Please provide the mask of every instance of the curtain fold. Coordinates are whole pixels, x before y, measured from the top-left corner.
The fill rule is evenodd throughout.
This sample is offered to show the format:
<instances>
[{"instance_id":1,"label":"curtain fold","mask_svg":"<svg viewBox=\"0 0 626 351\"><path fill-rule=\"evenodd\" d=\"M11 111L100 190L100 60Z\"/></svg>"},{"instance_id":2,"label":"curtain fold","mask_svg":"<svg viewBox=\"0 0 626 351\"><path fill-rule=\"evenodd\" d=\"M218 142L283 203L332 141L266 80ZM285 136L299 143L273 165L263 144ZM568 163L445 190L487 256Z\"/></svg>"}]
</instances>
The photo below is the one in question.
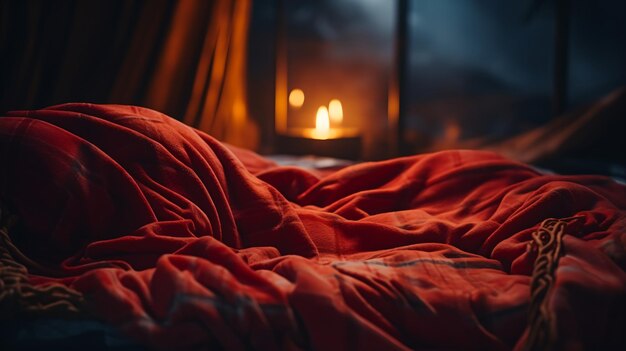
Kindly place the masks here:
<instances>
[{"instance_id":1,"label":"curtain fold","mask_svg":"<svg viewBox=\"0 0 626 351\"><path fill-rule=\"evenodd\" d=\"M247 148L256 149L258 141L258 129L255 123L248 118L246 92L246 59L248 30L251 12L251 0L215 0L211 2L211 7L207 12L211 14L208 20L203 20L196 10L209 2L201 0L191 0L179 3L174 16L172 30L167 38L165 49L147 97L147 104L168 112L177 102L176 91L180 85L191 88L184 100L185 110L182 120L186 123L206 132L224 141ZM192 56L195 73L190 85L184 83L184 73L178 67L188 65ZM202 30L191 28L200 23L206 25ZM186 50L191 51L193 55L185 55L180 52ZM185 46L192 43L193 47ZM197 39L201 33L201 40Z\"/></svg>"},{"instance_id":2,"label":"curtain fold","mask_svg":"<svg viewBox=\"0 0 626 351\"><path fill-rule=\"evenodd\" d=\"M33 109L61 103L77 101L141 105L158 110L179 119L224 141L256 150L258 134L255 124L248 118L246 92L246 47L252 0L97 0L87 1L65 0L51 2L42 0L24 1L1 1L0 6L2 21L0 25L1 72L0 108L4 111L14 109Z\"/></svg>"}]
</instances>

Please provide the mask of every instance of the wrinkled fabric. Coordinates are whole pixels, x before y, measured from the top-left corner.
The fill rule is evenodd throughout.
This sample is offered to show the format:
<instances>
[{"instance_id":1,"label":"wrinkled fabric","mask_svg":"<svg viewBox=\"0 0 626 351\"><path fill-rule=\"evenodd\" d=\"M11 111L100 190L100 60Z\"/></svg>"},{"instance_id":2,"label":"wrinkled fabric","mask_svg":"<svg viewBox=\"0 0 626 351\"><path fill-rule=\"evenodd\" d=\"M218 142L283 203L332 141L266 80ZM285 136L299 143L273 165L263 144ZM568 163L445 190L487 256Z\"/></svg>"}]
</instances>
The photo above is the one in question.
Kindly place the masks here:
<instances>
[{"instance_id":1,"label":"wrinkled fabric","mask_svg":"<svg viewBox=\"0 0 626 351\"><path fill-rule=\"evenodd\" d=\"M128 336L155 349L322 349L509 349L523 345L528 326L529 286L533 269L532 233L545 218L583 217L576 229L568 233L548 304L561 348L623 344L626 327L626 187L606 177L544 175L529 167L489 152L454 150L359 164L324 174L293 167L282 167L254 153L225 145L210 136L155 111L139 107L75 103L33 111L17 111L0 118L0 199L19 219L19 229L11 238L25 255L45 268L29 267L32 284L61 283L83 294L92 316L118 328Z\"/></svg>"}]
</instances>

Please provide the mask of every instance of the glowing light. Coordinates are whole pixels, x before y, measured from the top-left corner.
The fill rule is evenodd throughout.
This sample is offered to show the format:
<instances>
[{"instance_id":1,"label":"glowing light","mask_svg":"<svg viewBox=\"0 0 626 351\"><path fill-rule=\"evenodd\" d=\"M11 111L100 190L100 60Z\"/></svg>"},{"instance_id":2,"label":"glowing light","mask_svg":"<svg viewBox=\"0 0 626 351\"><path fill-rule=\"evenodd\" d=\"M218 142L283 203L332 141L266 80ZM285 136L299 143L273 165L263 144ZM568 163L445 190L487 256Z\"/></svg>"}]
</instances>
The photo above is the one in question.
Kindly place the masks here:
<instances>
[{"instance_id":1,"label":"glowing light","mask_svg":"<svg viewBox=\"0 0 626 351\"><path fill-rule=\"evenodd\" d=\"M337 99L334 99L330 101L329 106L329 113L330 121L334 124L341 124L343 120L343 110L341 102Z\"/></svg>"},{"instance_id":2,"label":"glowing light","mask_svg":"<svg viewBox=\"0 0 626 351\"><path fill-rule=\"evenodd\" d=\"M315 128L314 133L314 137L318 139L328 139L330 134L330 125L329 114L328 109L324 106L320 106L317 111L316 116Z\"/></svg>"},{"instance_id":3,"label":"glowing light","mask_svg":"<svg viewBox=\"0 0 626 351\"><path fill-rule=\"evenodd\" d=\"M303 105L305 97L304 92L300 89L293 89L290 93L288 98L289 102L290 105L295 108L299 108Z\"/></svg>"}]
</instances>

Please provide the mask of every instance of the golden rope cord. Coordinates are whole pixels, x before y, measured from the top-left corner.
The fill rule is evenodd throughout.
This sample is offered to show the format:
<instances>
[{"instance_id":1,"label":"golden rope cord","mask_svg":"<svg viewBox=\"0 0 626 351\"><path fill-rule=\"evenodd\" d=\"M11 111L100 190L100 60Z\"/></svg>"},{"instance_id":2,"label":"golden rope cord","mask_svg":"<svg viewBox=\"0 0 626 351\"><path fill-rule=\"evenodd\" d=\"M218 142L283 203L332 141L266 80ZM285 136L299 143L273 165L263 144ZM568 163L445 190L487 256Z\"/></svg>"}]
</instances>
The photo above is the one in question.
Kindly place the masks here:
<instances>
[{"instance_id":1,"label":"golden rope cord","mask_svg":"<svg viewBox=\"0 0 626 351\"><path fill-rule=\"evenodd\" d=\"M531 284L531 296L528 319L529 323L529 334L525 346L525 350L551 350L557 334L553 329L552 321L553 317L548 307L548 301L546 297L554 284L555 274L559 259L563 253L562 241L568 224L583 218L582 216L559 219L550 218L543 221L539 227L532 235L534 247L537 253L534 265Z\"/></svg>"}]
</instances>

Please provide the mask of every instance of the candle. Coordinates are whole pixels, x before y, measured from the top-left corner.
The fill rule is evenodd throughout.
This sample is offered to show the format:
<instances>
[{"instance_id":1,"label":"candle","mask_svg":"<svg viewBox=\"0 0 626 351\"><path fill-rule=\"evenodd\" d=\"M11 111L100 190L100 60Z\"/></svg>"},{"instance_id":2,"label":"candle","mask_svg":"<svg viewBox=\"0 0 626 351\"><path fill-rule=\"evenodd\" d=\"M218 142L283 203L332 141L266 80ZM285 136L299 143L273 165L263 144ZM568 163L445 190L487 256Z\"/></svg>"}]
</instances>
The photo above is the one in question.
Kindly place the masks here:
<instances>
[{"instance_id":1,"label":"candle","mask_svg":"<svg viewBox=\"0 0 626 351\"><path fill-rule=\"evenodd\" d=\"M342 124L343 118L343 110L342 106L341 101L337 99L334 99L330 101L328 111L329 109L329 114L330 120L333 124L338 125Z\"/></svg>"},{"instance_id":2,"label":"candle","mask_svg":"<svg viewBox=\"0 0 626 351\"><path fill-rule=\"evenodd\" d=\"M280 152L284 152L295 155L312 155L336 157L355 160L360 158L361 140L358 131L354 128L347 128L342 126L344 114L342 103L339 99L332 99L327 106L323 105L318 107L315 117L315 123L313 128L289 128L284 132L278 134L277 143ZM293 89L289 95L289 103L292 108L298 109L304 104L304 93L299 89Z\"/></svg>"},{"instance_id":3,"label":"candle","mask_svg":"<svg viewBox=\"0 0 626 351\"><path fill-rule=\"evenodd\" d=\"M315 128L312 135L316 139L329 139L331 130L330 127L329 112L326 106L320 106L317 111L316 116Z\"/></svg>"}]
</instances>

